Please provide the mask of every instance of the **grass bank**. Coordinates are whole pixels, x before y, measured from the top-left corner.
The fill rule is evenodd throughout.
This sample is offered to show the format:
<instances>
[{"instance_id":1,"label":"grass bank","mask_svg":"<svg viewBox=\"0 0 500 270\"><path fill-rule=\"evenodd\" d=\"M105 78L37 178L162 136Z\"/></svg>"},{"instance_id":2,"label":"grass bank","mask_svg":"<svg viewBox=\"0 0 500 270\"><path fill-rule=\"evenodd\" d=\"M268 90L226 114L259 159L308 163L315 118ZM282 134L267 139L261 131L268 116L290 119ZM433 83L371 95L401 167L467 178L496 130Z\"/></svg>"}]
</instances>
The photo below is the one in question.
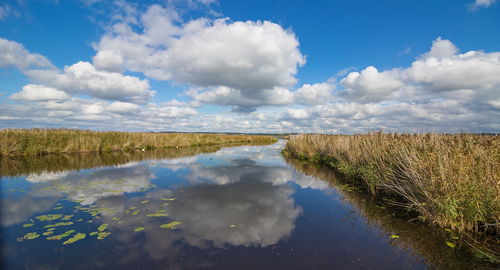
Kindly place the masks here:
<instances>
[{"instance_id":1,"label":"grass bank","mask_svg":"<svg viewBox=\"0 0 500 270\"><path fill-rule=\"evenodd\" d=\"M159 148L182 147L189 147L226 144L239 143L267 143L276 142L275 138L270 136L248 135L211 134L191 133L152 133L110 132L100 132L84 130L60 129L2 129L0 132L0 156L7 156L40 155L52 153L95 152L128 151L130 150L141 149L149 150Z\"/></svg>"},{"instance_id":2,"label":"grass bank","mask_svg":"<svg viewBox=\"0 0 500 270\"><path fill-rule=\"evenodd\" d=\"M435 134L385 134L381 133L358 135L299 135L291 137L284 150L285 155L328 165L357 185L365 188L368 192L389 202L417 213L420 220L445 227L449 227L462 231L480 231L500 235L500 138L496 136L485 136L466 134L455 135Z\"/></svg>"}]
</instances>

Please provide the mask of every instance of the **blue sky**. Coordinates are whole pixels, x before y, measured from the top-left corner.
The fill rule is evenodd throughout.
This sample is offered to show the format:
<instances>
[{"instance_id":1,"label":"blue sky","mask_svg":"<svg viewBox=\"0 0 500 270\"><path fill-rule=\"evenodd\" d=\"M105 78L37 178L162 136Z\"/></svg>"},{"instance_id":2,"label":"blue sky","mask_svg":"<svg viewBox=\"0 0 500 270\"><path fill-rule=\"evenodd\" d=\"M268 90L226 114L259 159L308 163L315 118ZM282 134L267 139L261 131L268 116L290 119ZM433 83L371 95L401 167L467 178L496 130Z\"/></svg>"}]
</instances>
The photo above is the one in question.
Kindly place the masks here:
<instances>
[{"instance_id":1,"label":"blue sky","mask_svg":"<svg viewBox=\"0 0 500 270\"><path fill-rule=\"evenodd\" d=\"M214 0L126 1L83 0L79 1L7 1L0 3L0 128L59 127L107 130L277 132L355 133L378 129L390 131L498 132L500 128L500 6L495 0L433 1L265 1L218 1Z\"/></svg>"}]
</instances>

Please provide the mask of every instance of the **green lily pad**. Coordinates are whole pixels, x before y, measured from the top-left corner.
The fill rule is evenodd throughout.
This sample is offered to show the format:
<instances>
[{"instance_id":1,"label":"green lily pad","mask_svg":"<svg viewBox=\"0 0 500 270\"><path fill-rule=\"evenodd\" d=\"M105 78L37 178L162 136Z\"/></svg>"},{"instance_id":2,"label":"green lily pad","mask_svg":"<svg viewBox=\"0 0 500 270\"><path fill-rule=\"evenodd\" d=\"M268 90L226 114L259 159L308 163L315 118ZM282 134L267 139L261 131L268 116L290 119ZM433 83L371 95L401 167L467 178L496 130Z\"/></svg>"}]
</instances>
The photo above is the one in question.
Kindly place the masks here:
<instances>
[{"instance_id":1,"label":"green lily pad","mask_svg":"<svg viewBox=\"0 0 500 270\"><path fill-rule=\"evenodd\" d=\"M77 231L75 230L71 230L67 231L62 234L51 236L45 239L50 240L62 240L62 239L67 237L74 233L75 232Z\"/></svg>"},{"instance_id":2,"label":"green lily pad","mask_svg":"<svg viewBox=\"0 0 500 270\"><path fill-rule=\"evenodd\" d=\"M394 234L390 236L390 238L395 239L395 238L399 238L401 236Z\"/></svg>"},{"instance_id":3,"label":"green lily pad","mask_svg":"<svg viewBox=\"0 0 500 270\"><path fill-rule=\"evenodd\" d=\"M59 223L51 224L44 226L44 228L50 228L54 227L65 226L71 225L74 223L72 222L57 222Z\"/></svg>"},{"instance_id":4,"label":"green lily pad","mask_svg":"<svg viewBox=\"0 0 500 270\"><path fill-rule=\"evenodd\" d=\"M459 237L457 236L452 236L451 239L458 240L459 240Z\"/></svg>"},{"instance_id":5,"label":"green lily pad","mask_svg":"<svg viewBox=\"0 0 500 270\"><path fill-rule=\"evenodd\" d=\"M61 206L57 206L59 207L55 207L52 209L56 210L63 209L63 207Z\"/></svg>"},{"instance_id":6,"label":"green lily pad","mask_svg":"<svg viewBox=\"0 0 500 270\"><path fill-rule=\"evenodd\" d=\"M149 201L149 200L145 200L140 203L143 204L150 202Z\"/></svg>"},{"instance_id":7,"label":"green lily pad","mask_svg":"<svg viewBox=\"0 0 500 270\"><path fill-rule=\"evenodd\" d=\"M112 233L108 232L99 232L98 235L97 239L100 240L102 240Z\"/></svg>"},{"instance_id":8,"label":"green lily pad","mask_svg":"<svg viewBox=\"0 0 500 270\"><path fill-rule=\"evenodd\" d=\"M229 227L234 228L237 226L235 224L231 224L230 226L229 224Z\"/></svg>"},{"instance_id":9,"label":"green lily pad","mask_svg":"<svg viewBox=\"0 0 500 270\"><path fill-rule=\"evenodd\" d=\"M38 238L40 235L38 233L34 232L31 232L26 234L23 237L24 240L32 240Z\"/></svg>"},{"instance_id":10,"label":"green lily pad","mask_svg":"<svg viewBox=\"0 0 500 270\"><path fill-rule=\"evenodd\" d=\"M32 226L35 224L31 223L26 223L28 224L23 224L22 226L23 228L27 228Z\"/></svg>"},{"instance_id":11,"label":"green lily pad","mask_svg":"<svg viewBox=\"0 0 500 270\"><path fill-rule=\"evenodd\" d=\"M146 228L142 227L138 227L134 229L135 232L139 232L144 230Z\"/></svg>"},{"instance_id":12,"label":"green lily pad","mask_svg":"<svg viewBox=\"0 0 500 270\"><path fill-rule=\"evenodd\" d=\"M104 224L100 225L97 229L97 230L102 232L103 231L107 229L109 225L110 224Z\"/></svg>"},{"instance_id":13,"label":"green lily pad","mask_svg":"<svg viewBox=\"0 0 500 270\"><path fill-rule=\"evenodd\" d=\"M175 221L171 222L167 224L164 224L160 225L160 228L172 229L176 229L177 228L176 226L180 224L181 224L181 222Z\"/></svg>"},{"instance_id":14,"label":"green lily pad","mask_svg":"<svg viewBox=\"0 0 500 270\"><path fill-rule=\"evenodd\" d=\"M60 219L63 221L66 221L71 219L74 215L64 215L64 217Z\"/></svg>"},{"instance_id":15,"label":"green lily pad","mask_svg":"<svg viewBox=\"0 0 500 270\"><path fill-rule=\"evenodd\" d=\"M60 214L48 214L50 215L45 215L37 216L36 218L41 221L49 221L58 219L62 217L64 215Z\"/></svg>"},{"instance_id":16,"label":"green lily pad","mask_svg":"<svg viewBox=\"0 0 500 270\"><path fill-rule=\"evenodd\" d=\"M150 213L152 214L148 214L145 216L150 217L166 217L169 215L166 213Z\"/></svg>"},{"instance_id":17,"label":"green lily pad","mask_svg":"<svg viewBox=\"0 0 500 270\"><path fill-rule=\"evenodd\" d=\"M95 231L94 232L90 232L89 235L90 236L94 236L98 234L100 232Z\"/></svg>"},{"instance_id":18,"label":"green lily pad","mask_svg":"<svg viewBox=\"0 0 500 270\"><path fill-rule=\"evenodd\" d=\"M452 242L445 242L447 246L452 247L450 248L455 248L456 246L456 244Z\"/></svg>"},{"instance_id":19,"label":"green lily pad","mask_svg":"<svg viewBox=\"0 0 500 270\"><path fill-rule=\"evenodd\" d=\"M172 201L178 199L176 198L162 198L159 200L168 201Z\"/></svg>"},{"instance_id":20,"label":"green lily pad","mask_svg":"<svg viewBox=\"0 0 500 270\"><path fill-rule=\"evenodd\" d=\"M54 232L54 231L47 231L42 234L45 236L49 236L55 233Z\"/></svg>"},{"instance_id":21,"label":"green lily pad","mask_svg":"<svg viewBox=\"0 0 500 270\"><path fill-rule=\"evenodd\" d=\"M69 239L64 242L63 241L63 245L71 244L75 242L85 238L86 236L86 234L84 233L78 233L73 236L73 237Z\"/></svg>"}]
</instances>

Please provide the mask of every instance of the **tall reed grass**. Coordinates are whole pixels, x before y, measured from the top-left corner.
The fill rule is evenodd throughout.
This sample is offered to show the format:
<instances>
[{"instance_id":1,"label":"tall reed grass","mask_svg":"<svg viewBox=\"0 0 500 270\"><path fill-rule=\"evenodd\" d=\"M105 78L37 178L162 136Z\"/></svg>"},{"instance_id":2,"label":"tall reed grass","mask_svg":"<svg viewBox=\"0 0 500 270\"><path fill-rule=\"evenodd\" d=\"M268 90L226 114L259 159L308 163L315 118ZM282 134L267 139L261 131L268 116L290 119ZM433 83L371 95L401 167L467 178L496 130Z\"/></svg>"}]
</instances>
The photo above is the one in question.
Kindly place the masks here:
<instances>
[{"instance_id":1,"label":"tall reed grass","mask_svg":"<svg viewBox=\"0 0 500 270\"><path fill-rule=\"evenodd\" d=\"M108 152L112 151L142 149L148 150L157 148L180 147L186 147L208 145L216 145L234 143L275 142L276 138L269 136L246 135L212 134L190 133L140 133L118 132L100 132L84 130L60 129L2 129L0 132L0 155L5 156L28 155L39 155L51 153L94 152Z\"/></svg>"},{"instance_id":2,"label":"tall reed grass","mask_svg":"<svg viewBox=\"0 0 500 270\"><path fill-rule=\"evenodd\" d=\"M463 231L486 231L500 236L500 138L496 136L484 136L468 134L453 135L437 134L384 134L382 132L363 135L299 135L291 137L284 150L283 154L329 165L342 174L349 180L364 187L372 194L380 197L396 205L402 206L417 213L420 220L441 226L454 228Z\"/></svg>"}]
</instances>

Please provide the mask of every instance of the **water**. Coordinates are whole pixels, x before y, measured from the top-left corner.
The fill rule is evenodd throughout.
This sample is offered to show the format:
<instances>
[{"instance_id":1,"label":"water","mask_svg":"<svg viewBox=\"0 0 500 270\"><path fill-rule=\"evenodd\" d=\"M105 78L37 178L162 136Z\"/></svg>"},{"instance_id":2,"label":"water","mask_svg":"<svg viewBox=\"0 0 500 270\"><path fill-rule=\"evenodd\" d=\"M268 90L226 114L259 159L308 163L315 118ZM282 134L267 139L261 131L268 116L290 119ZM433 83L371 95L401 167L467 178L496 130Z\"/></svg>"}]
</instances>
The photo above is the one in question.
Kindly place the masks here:
<instances>
[{"instance_id":1,"label":"water","mask_svg":"<svg viewBox=\"0 0 500 270\"><path fill-rule=\"evenodd\" d=\"M241 146L220 149L216 147L147 152L68 155L55 155L37 158L1 161L1 223L2 269L464 269L473 269L492 266L481 262L465 251L445 245L453 233L412 223L400 218L390 207L366 199L363 193L341 182L328 170L291 160L287 163L280 154L284 142L266 146ZM61 240L46 239L72 230L76 231ZM63 244L78 233L86 238ZM52 220L41 221L50 214L61 215ZM46 226L60 223L53 229Z\"/></svg>"}]
</instances>

